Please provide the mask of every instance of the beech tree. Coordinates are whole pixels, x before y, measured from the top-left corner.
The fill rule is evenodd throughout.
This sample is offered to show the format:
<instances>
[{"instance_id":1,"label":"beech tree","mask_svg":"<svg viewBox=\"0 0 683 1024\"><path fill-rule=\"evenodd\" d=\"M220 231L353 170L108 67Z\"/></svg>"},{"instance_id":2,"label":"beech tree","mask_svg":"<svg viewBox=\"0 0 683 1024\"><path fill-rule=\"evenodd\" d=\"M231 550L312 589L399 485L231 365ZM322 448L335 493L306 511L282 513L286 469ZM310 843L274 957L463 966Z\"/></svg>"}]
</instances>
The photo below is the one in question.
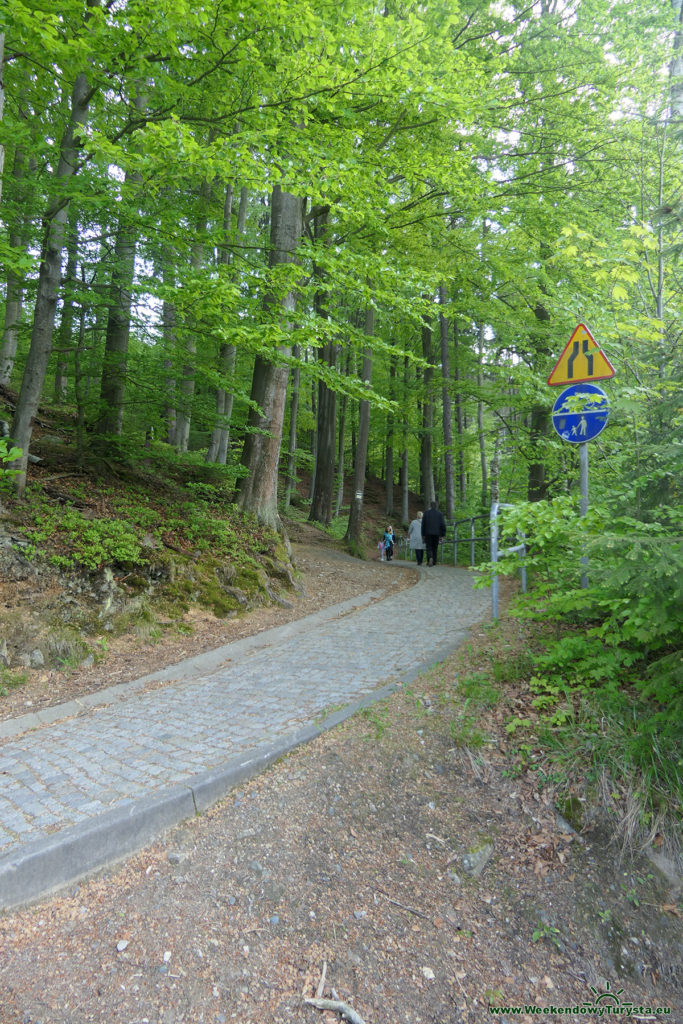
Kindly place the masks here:
<instances>
[{"instance_id":1,"label":"beech tree","mask_svg":"<svg viewBox=\"0 0 683 1024\"><path fill-rule=\"evenodd\" d=\"M271 218L269 260L269 269L284 268L286 273L271 275L270 289L265 301L273 329L284 341L276 347L271 359L257 356L254 367L251 394L252 404L248 420L242 461L247 472L240 485L239 504L242 509L254 513L261 522L277 529L280 525L277 501L279 459L285 410L289 368L284 359L291 354L291 347L287 342L287 336L292 324L291 316L296 308L296 278L292 278L289 268L296 265L296 254L303 228L303 201L276 185L271 196Z\"/></svg>"}]
</instances>

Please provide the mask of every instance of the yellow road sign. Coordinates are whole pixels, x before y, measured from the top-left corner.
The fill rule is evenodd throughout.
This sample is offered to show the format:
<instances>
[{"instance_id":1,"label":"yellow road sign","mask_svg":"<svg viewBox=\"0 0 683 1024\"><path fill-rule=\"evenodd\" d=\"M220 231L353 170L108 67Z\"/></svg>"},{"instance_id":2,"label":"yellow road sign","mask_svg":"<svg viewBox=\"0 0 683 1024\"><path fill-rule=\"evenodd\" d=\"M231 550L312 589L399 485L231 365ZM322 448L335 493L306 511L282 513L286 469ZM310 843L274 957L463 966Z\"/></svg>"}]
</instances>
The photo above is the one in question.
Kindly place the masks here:
<instances>
[{"instance_id":1,"label":"yellow road sign","mask_svg":"<svg viewBox=\"0 0 683 1024\"><path fill-rule=\"evenodd\" d=\"M614 369L586 326L582 323L576 327L548 379L547 383L552 386L565 386L577 383L587 382L612 378L616 374Z\"/></svg>"}]
</instances>

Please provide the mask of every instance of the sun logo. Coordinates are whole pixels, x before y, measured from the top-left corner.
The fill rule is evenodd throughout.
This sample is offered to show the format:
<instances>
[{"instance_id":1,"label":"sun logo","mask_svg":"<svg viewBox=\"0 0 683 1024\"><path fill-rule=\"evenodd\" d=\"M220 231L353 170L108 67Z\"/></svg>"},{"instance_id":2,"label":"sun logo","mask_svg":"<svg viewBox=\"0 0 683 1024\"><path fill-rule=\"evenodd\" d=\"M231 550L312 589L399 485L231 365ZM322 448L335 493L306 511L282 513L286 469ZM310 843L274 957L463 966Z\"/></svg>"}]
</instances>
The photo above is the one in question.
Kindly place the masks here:
<instances>
[{"instance_id":1,"label":"sun logo","mask_svg":"<svg viewBox=\"0 0 683 1024\"><path fill-rule=\"evenodd\" d=\"M591 990L596 997L594 1001L594 1005L604 1004L606 1000L612 1001L608 1005L619 1006L621 1005L620 995L624 992L623 988L620 989L613 993L609 982L606 982L606 991L602 992L591 986Z\"/></svg>"}]
</instances>

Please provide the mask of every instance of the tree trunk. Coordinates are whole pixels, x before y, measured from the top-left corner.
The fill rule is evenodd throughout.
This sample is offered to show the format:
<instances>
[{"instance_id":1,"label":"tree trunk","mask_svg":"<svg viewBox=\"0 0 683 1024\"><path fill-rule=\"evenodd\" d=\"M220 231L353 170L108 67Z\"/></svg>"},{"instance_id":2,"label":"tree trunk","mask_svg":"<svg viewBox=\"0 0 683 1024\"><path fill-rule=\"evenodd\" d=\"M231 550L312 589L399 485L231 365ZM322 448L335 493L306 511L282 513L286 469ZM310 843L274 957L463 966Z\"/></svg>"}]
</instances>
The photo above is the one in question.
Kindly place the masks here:
<instances>
[{"instance_id":1,"label":"tree trunk","mask_svg":"<svg viewBox=\"0 0 683 1024\"><path fill-rule=\"evenodd\" d=\"M162 340L163 350L167 355L163 362L164 376L164 389L166 397L164 412L165 429L166 429L165 441L170 445L174 444L176 428L176 381L173 373L174 357L177 342L176 333L176 305L164 297L162 305ZM170 251L165 251L163 259L162 275L165 289L168 292L168 286L175 288L175 274Z\"/></svg>"},{"instance_id":2,"label":"tree trunk","mask_svg":"<svg viewBox=\"0 0 683 1024\"><path fill-rule=\"evenodd\" d=\"M185 350L188 358L183 367L180 385L176 420L175 443L180 452L188 451L192 412L192 407L195 390L195 359L197 352L197 336L193 325L188 327L187 321L189 311L185 310L183 328L185 336ZM199 192L199 210L195 226L195 242L192 248L191 267L196 272L201 269L205 256L205 241L208 222L208 205L211 190L208 182L203 179Z\"/></svg>"},{"instance_id":3,"label":"tree trunk","mask_svg":"<svg viewBox=\"0 0 683 1024\"><path fill-rule=\"evenodd\" d=\"M477 426L480 456L481 476L481 509L486 509L489 501L488 482L488 471L486 447L486 440L484 426L484 406L480 396L477 405ZM477 384L480 394L483 387L484 330L483 324L479 326L478 333L478 355Z\"/></svg>"},{"instance_id":4,"label":"tree trunk","mask_svg":"<svg viewBox=\"0 0 683 1024\"><path fill-rule=\"evenodd\" d=\"M69 203L63 196L62 186L76 171L79 142L77 131L85 122L91 93L86 74L79 74L75 81L72 95L69 121L61 140L59 161L55 174L55 192L43 219L44 233L37 287L31 342L12 428L12 436L15 443L22 451L22 457L13 466L19 471L15 481L18 496L23 496L26 486L26 476L30 443L34 419L39 405L51 350L58 293L61 277L61 261Z\"/></svg>"},{"instance_id":5,"label":"tree trunk","mask_svg":"<svg viewBox=\"0 0 683 1024\"><path fill-rule=\"evenodd\" d=\"M448 322L442 312L440 316L440 330L442 377L443 382L442 393L442 406L444 449L444 472L446 517L449 521L454 519L455 511L455 497L453 453L452 405L450 391L450 360L449 327ZM447 303L446 289L442 284L439 289L439 301L442 307Z\"/></svg>"},{"instance_id":6,"label":"tree trunk","mask_svg":"<svg viewBox=\"0 0 683 1024\"><path fill-rule=\"evenodd\" d=\"M96 434L109 437L118 436L122 434L132 300L132 289L135 265L137 227L134 220L124 209L118 223L110 290L110 298L100 390L100 407L95 428ZM130 182L135 186L142 184L142 175L136 171L126 171L124 189ZM142 111L147 104L147 96L139 90L134 97L134 105L137 112Z\"/></svg>"},{"instance_id":7,"label":"tree trunk","mask_svg":"<svg viewBox=\"0 0 683 1024\"><path fill-rule=\"evenodd\" d=\"M465 426L462 394L459 385L456 392L456 419L458 439L458 451L457 460L459 491L459 499L461 506L465 507L467 492L467 480L465 464ZM461 379L459 333L457 323L454 323L455 382L458 386Z\"/></svg>"},{"instance_id":8,"label":"tree trunk","mask_svg":"<svg viewBox=\"0 0 683 1024\"><path fill-rule=\"evenodd\" d=\"M550 418L547 408L542 405L532 407L530 415L530 431L531 459L528 471L527 495L529 501L538 501L545 500L547 496L546 467L544 457L543 446L551 428ZM546 323L550 321L550 314L543 304L539 302L534 311L538 323ZM547 358L550 354L546 339L541 337L538 342L536 348L539 354ZM547 248L543 258L547 257Z\"/></svg>"},{"instance_id":9,"label":"tree trunk","mask_svg":"<svg viewBox=\"0 0 683 1024\"><path fill-rule=\"evenodd\" d=\"M343 502L345 478L345 443L348 396L344 394L341 399L339 421L337 464L337 492L334 516L339 516ZM345 374L348 379L351 369L352 349L348 347Z\"/></svg>"},{"instance_id":10,"label":"tree trunk","mask_svg":"<svg viewBox=\"0 0 683 1024\"><path fill-rule=\"evenodd\" d=\"M82 364L85 347L85 333L86 307L82 299L79 305L79 327L77 344L74 353L74 391L76 407L76 438L77 458L79 465L83 459L85 444L85 404L83 390L83 373ZM82 293L85 293L85 270L81 266L81 275Z\"/></svg>"},{"instance_id":11,"label":"tree trunk","mask_svg":"<svg viewBox=\"0 0 683 1024\"><path fill-rule=\"evenodd\" d=\"M314 425L312 428L310 446L311 452L312 470L309 488L309 500L312 500L315 488L317 465L318 429L317 400L317 393L315 381L311 381L311 412ZM308 349L305 356L308 363Z\"/></svg>"},{"instance_id":12,"label":"tree trunk","mask_svg":"<svg viewBox=\"0 0 683 1024\"><path fill-rule=\"evenodd\" d=\"M314 478L315 482L309 519L327 525L331 523L334 491L335 474L337 405L335 393L320 380L318 386L318 402L316 464ZM325 344L322 359L330 366L334 366L335 348L332 344Z\"/></svg>"},{"instance_id":13,"label":"tree trunk","mask_svg":"<svg viewBox=\"0 0 683 1024\"><path fill-rule=\"evenodd\" d=\"M433 445L434 411L432 389L433 372L432 359L432 333L431 326L425 322L422 328L422 351L423 357L428 364L425 368L423 377L424 399L422 411L421 452L420 462L425 508L429 508L431 503L435 498L435 492L433 468Z\"/></svg>"},{"instance_id":14,"label":"tree trunk","mask_svg":"<svg viewBox=\"0 0 683 1024\"><path fill-rule=\"evenodd\" d=\"M241 509L254 513L261 523L281 531L282 527L277 507L278 466L285 409L288 374L288 366L267 362L260 354L255 360L251 396L257 408L250 409L242 462L248 473L241 481L238 502ZM269 265L272 269L281 263L296 263L296 251L302 232L303 202L300 198L282 191L280 186L275 186L272 195ZM290 289L280 303L287 325L287 314L294 311L296 304L296 286L293 282ZM280 355L289 356L292 351L287 344L279 348ZM270 295L266 301L267 307L272 308L276 301Z\"/></svg>"},{"instance_id":15,"label":"tree trunk","mask_svg":"<svg viewBox=\"0 0 683 1024\"><path fill-rule=\"evenodd\" d=\"M408 425L404 417L402 432L402 456L401 479L402 507L402 524L407 527L411 520L409 506L409 460L408 437ZM408 409L408 403L407 399L408 391L409 369L409 360L407 356L404 358L403 377L403 403L404 409Z\"/></svg>"},{"instance_id":16,"label":"tree trunk","mask_svg":"<svg viewBox=\"0 0 683 1024\"><path fill-rule=\"evenodd\" d=\"M229 446L230 427L234 398L233 389L218 388L216 399L216 423L206 458L207 462L215 462L221 465L226 465ZM220 370L227 378L233 378L236 362L236 345L223 344L220 353ZM240 197L237 222L237 235L241 236L245 232L248 203L248 189L244 187L240 190ZM231 237L232 187L228 186L224 207L224 234L226 242ZM233 265L233 254L227 243L219 257L219 262L225 265Z\"/></svg>"},{"instance_id":17,"label":"tree trunk","mask_svg":"<svg viewBox=\"0 0 683 1024\"><path fill-rule=\"evenodd\" d=\"M394 513L394 496L393 492L394 480L394 416L390 410L387 415L386 456L385 479L385 513L387 517L392 517ZM395 396L395 357L390 354L389 379L389 397L392 401Z\"/></svg>"},{"instance_id":18,"label":"tree trunk","mask_svg":"<svg viewBox=\"0 0 683 1024\"><path fill-rule=\"evenodd\" d=\"M528 490L527 497L530 502L542 501L547 498L546 468L540 447L548 435L550 427L550 417L547 409L543 406L533 406L530 415L530 441L532 452L532 460L529 466L528 475Z\"/></svg>"},{"instance_id":19,"label":"tree trunk","mask_svg":"<svg viewBox=\"0 0 683 1024\"><path fill-rule=\"evenodd\" d=\"M354 457L354 476L353 493L351 497L349 520L345 540L354 553L361 553L362 544L363 504L369 437L370 415L370 401L364 399L359 402L359 425ZM372 352L369 346L364 349L362 368L362 379L369 387L372 371ZM365 334L370 338L374 332L374 307L368 306L365 319Z\"/></svg>"},{"instance_id":20,"label":"tree trunk","mask_svg":"<svg viewBox=\"0 0 683 1024\"><path fill-rule=\"evenodd\" d=\"M323 380L318 381L317 445L311 508L309 519L328 526L332 519L334 495L336 447L337 401L336 392L329 388ZM327 308L328 300L324 273L319 266L314 266L314 274L319 283L314 302L317 316L323 324L328 318ZM314 220L314 239L317 246L326 246L328 236L328 209L324 206ZM320 349L320 358L331 368L336 367L337 347L329 338Z\"/></svg>"},{"instance_id":21,"label":"tree trunk","mask_svg":"<svg viewBox=\"0 0 683 1024\"><path fill-rule=\"evenodd\" d=\"M2 344L0 351L0 384L9 385L17 352L19 328L23 307L24 277L8 267L7 272L5 311ZM11 219L9 227L9 245L11 249L26 251L28 247L28 240L30 228L30 222L27 209L20 198L20 209L16 217ZM22 195L21 185L25 178L26 167L31 174L36 171L36 160L31 158L27 164L23 150L15 150L12 170L14 191Z\"/></svg>"},{"instance_id":22,"label":"tree trunk","mask_svg":"<svg viewBox=\"0 0 683 1024\"><path fill-rule=\"evenodd\" d=\"M300 391L300 369L298 365L293 369L290 405L289 449L284 502L285 508L289 508L291 503L291 496L296 488L296 449L298 441L297 425ZM299 345L294 345L293 350L293 358L300 358L301 351Z\"/></svg>"},{"instance_id":23,"label":"tree trunk","mask_svg":"<svg viewBox=\"0 0 683 1024\"><path fill-rule=\"evenodd\" d=\"M67 241L67 262L64 286L64 296L61 319L57 337L59 350L54 385L54 400L56 404L65 403L67 399L68 379L68 353L74 349L72 338L75 304L75 285L77 269L78 239L78 231L77 220L72 213L69 219L69 227Z\"/></svg>"}]
</instances>

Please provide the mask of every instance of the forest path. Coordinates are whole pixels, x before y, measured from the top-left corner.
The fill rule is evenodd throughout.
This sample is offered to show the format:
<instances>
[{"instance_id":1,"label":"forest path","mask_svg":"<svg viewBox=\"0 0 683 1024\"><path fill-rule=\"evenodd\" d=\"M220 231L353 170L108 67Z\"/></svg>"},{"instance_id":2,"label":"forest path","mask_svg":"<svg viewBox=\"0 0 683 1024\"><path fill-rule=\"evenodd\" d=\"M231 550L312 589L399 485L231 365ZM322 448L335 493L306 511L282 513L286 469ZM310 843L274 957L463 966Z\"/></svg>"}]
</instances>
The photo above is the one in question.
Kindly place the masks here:
<instances>
[{"instance_id":1,"label":"forest path","mask_svg":"<svg viewBox=\"0 0 683 1024\"><path fill-rule=\"evenodd\" d=\"M466 570L441 566L417 569L417 585L385 597L383 590L370 591L295 621L194 657L156 674L167 682L163 689L141 692L139 684L126 684L109 693L110 702L64 720L64 709L51 709L56 721L14 736L17 724L5 723L5 739L0 745L0 773L4 781L0 798L0 907L18 906L136 850L174 824L207 808L243 779L248 778L298 744L307 741L449 654L464 640L468 628L488 615L489 592L474 590L472 577ZM402 565L386 565L387 574Z\"/></svg>"}]
</instances>

